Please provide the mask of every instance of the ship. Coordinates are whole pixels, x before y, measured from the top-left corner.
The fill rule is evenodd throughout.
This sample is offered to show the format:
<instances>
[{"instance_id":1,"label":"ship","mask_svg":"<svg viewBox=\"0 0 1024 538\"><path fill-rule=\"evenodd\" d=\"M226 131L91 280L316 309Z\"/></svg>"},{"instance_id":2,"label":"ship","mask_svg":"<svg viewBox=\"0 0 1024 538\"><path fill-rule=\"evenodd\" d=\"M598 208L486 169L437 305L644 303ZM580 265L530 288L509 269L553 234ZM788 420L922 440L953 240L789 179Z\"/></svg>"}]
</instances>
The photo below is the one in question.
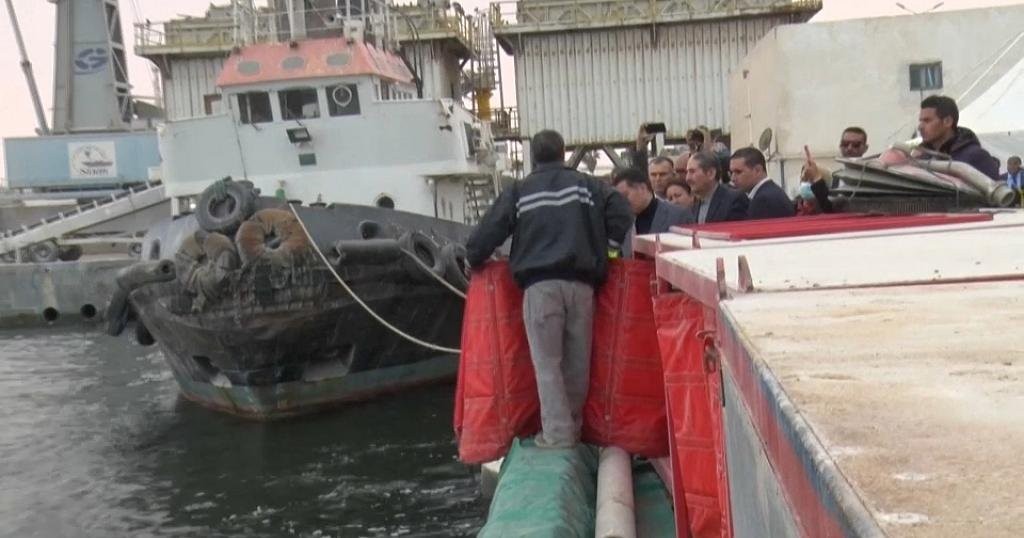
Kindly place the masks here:
<instances>
[{"instance_id":1,"label":"ship","mask_svg":"<svg viewBox=\"0 0 1024 538\"><path fill-rule=\"evenodd\" d=\"M216 80L220 113L167 121L160 129L161 172L173 215L149 229L143 242L141 260L118 274L118 291L107 310L108 332L115 335L130 327L139 343L160 347L184 397L208 408L247 418L266 420L295 416L455 377L464 292L468 284L464 244L472 227L500 189L489 125L479 120L458 98L425 92L416 64L395 50L388 26L396 17L388 3L368 3L365 9L329 13L339 31L258 40L232 48ZM256 29L302 20L308 13L254 12Z\"/></svg>"}]
</instances>

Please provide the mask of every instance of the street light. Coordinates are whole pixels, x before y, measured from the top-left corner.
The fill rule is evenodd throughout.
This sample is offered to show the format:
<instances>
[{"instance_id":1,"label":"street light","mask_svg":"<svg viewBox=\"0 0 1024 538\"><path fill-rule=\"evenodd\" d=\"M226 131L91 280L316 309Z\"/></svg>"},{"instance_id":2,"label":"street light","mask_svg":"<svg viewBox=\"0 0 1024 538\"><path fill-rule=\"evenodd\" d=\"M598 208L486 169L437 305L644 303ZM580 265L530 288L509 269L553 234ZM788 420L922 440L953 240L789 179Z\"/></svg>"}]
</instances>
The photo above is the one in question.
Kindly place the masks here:
<instances>
[{"instance_id":1,"label":"street light","mask_svg":"<svg viewBox=\"0 0 1024 538\"><path fill-rule=\"evenodd\" d=\"M934 11L945 4L945 1L940 1L933 6L929 9L923 12L918 12L911 9L899 2L893 3L898 7L907 12L914 15L924 14L929 13Z\"/></svg>"}]
</instances>

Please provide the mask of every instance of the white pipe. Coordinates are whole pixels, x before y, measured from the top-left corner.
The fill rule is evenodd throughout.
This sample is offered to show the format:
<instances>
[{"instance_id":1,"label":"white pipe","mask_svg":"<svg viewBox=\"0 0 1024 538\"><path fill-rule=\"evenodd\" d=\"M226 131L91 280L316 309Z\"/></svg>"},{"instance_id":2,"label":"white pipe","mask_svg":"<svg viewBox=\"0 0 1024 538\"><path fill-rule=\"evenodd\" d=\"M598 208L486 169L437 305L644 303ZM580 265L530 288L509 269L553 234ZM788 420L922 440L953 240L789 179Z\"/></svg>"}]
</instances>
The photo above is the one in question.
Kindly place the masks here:
<instances>
[{"instance_id":1,"label":"white pipe","mask_svg":"<svg viewBox=\"0 0 1024 538\"><path fill-rule=\"evenodd\" d=\"M18 21L13 7L12 0L6 0L6 6L10 18L16 41L21 57L21 66L28 85L36 116L40 135L49 135L50 131L48 126L31 63L28 58L27 53Z\"/></svg>"},{"instance_id":2,"label":"white pipe","mask_svg":"<svg viewBox=\"0 0 1024 538\"><path fill-rule=\"evenodd\" d=\"M1009 207L1016 198L1016 194L1004 183L993 180L969 164L951 160L919 159L912 163L925 169L954 176L965 181L985 197L990 204L996 207ZM911 154L912 148L906 143L893 144L893 148Z\"/></svg>"},{"instance_id":3,"label":"white pipe","mask_svg":"<svg viewBox=\"0 0 1024 538\"><path fill-rule=\"evenodd\" d=\"M630 455L619 447L609 447L601 449L598 473L597 496L597 505L595 531L595 538L636 538L635 509Z\"/></svg>"}]
</instances>

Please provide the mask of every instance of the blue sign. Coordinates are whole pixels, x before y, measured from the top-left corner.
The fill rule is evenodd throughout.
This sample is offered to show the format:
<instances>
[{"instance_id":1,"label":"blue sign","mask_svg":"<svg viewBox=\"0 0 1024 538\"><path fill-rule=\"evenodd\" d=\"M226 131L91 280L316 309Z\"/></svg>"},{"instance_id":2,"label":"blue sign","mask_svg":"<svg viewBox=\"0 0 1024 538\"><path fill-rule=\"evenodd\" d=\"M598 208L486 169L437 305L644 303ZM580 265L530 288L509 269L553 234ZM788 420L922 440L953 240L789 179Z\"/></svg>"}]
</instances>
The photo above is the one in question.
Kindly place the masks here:
<instances>
[{"instance_id":1,"label":"blue sign","mask_svg":"<svg viewBox=\"0 0 1024 538\"><path fill-rule=\"evenodd\" d=\"M74 61L75 69L75 74L91 74L99 72L106 66L109 61L109 53L107 48L86 48L81 50L77 55Z\"/></svg>"}]
</instances>

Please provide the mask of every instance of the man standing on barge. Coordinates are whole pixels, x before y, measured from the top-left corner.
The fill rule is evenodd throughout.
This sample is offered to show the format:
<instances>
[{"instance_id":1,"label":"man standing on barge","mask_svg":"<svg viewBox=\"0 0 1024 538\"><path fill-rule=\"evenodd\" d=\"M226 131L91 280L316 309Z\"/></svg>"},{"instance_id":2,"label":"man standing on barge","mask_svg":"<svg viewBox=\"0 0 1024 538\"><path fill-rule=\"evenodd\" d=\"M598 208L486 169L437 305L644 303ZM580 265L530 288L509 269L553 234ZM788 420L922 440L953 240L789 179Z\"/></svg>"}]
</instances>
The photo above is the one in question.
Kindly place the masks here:
<instances>
[{"instance_id":1,"label":"man standing on barge","mask_svg":"<svg viewBox=\"0 0 1024 538\"><path fill-rule=\"evenodd\" d=\"M539 447L565 448L574 446L579 440L582 423L582 409L588 390L595 287L604 282L607 272L609 250L620 250L633 221L628 201L607 184L564 166L565 147L561 134L545 129L530 140L534 169L528 177L504 190L467 241L467 261L473 268L482 265L511 234L512 241L510 264L515 280L524 290L523 316L536 376L541 410L542 432L535 439Z\"/></svg>"}]
</instances>

